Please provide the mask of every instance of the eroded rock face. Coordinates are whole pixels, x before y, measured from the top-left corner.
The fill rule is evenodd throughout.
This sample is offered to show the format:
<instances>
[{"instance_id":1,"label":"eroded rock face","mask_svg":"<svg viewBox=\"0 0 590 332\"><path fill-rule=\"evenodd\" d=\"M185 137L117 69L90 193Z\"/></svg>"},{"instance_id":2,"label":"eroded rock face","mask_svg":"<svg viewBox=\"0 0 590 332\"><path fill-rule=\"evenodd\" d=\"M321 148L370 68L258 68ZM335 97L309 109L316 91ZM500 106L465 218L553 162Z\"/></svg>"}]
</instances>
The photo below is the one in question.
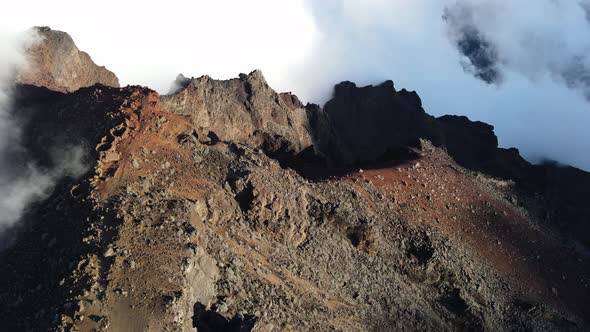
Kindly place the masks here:
<instances>
[{"instance_id":1,"label":"eroded rock face","mask_svg":"<svg viewBox=\"0 0 590 332\"><path fill-rule=\"evenodd\" d=\"M545 163L540 165L534 165L521 182L528 191L541 194L543 203L539 207L537 212L547 224L553 225L563 234L569 237L572 241L578 241L590 248L590 207L588 203L588 197L590 197L590 173L568 166L559 165L552 163Z\"/></svg>"},{"instance_id":2,"label":"eroded rock face","mask_svg":"<svg viewBox=\"0 0 590 332\"><path fill-rule=\"evenodd\" d=\"M464 116L453 116L448 115L437 118L437 121L442 125L445 135L445 140L444 144L450 155L454 156L455 160L466 167L476 169L480 166L494 159L498 145L498 141L496 136L493 131L494 127L482 122L473 122Z\"/></svg>"},{"instance_id":3,"label":"eroded rock face","mask_svg":"<svg viewBox=\"0 0 590 332\"><path fill-rule=\"evenodd\" d=\"M113 87L119 87L119 81L115 74L103 67L96 65L88 54L79 50L70 35L64 32L51 29L47 27L38 27L34 29L38 32L41 40L30 48L28 52L30 59L29 66L22 72L18 74L16 81L18 83L45 87L54 91L67 92L75 91L80 88L100 84Z\"/></svg>"},{"instance_id":4,"label":"eroded rock face","mask_svg":"<svg viewBox=\"0 0 590 332\"><path fill-rule=\"evenodd\" d=\"M392 81L387 81L377 86L368 86L360 88L350 82L343 82L335 86L334 97L324 106L324 111L329 115L332 125L342 141L342 144L350 150L353 160L360 162L374 161L386 156L388 152L416 144L419 138L429 139L437 144L440 140L440 133L436 121L422 109L420 99L416 93L404 90L397 92L394 88Z\"/></svg>"},{"instance_id":5,"label":"eroded rock face","mask_svg":"<svg viewBox=\"0 0 590 332\"><path fill-rule=\"evenodd\" d=\"M312 145L312 140L309 132L305 109L301 103L294 96L280 95L269 87L260 71L255 71L247 75L243 74L238 78L222 81L205 76L187 81L185 77L179 85L179 89L175 94L161 97L165 108L172 113L187 116L194 125L206 136L211 131L222 140L248 144L255 146L264 147L265 151L270 153L281 152L297 153Z\"/></svg>"}]
</instances>

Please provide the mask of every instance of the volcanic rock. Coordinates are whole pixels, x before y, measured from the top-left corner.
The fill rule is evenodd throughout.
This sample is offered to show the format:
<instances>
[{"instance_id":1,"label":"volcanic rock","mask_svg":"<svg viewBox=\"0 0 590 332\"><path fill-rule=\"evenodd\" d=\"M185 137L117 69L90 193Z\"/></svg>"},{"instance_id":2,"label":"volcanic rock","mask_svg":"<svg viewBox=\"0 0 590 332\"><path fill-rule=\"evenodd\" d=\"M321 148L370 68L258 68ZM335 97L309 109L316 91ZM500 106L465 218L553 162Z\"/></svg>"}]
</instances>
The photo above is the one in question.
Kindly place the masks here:
<instances>
[{"instance_id":1,"label":"volcanic rock","mask_svg":"<svg viewBox=\"0 0 590 332\"><path fill-rule=\"evenodd\" d=\"M115 74L103 67L96 65L88 54L79 50L70 35L64 32L51 29L47 27L36 27L35 30L41 39L28 50L30 62L25 70L19 73L16 79L16 83L45 87L54 91L67 92L75 91L80 88L100 84L119 88L119 81Z\"/></svg>"},{"instance_id":2,"label":"volcanic rock","mask_svg":"<svg viewBox=\"0 0 590 332\"><path fill-rule=\"evenodd\" d=\"M444 145L449 153L454 157L456 161L467 168L476 169L480 168L485 164L494 159L498 145L498 141L492 126L479 121L473 122L464 116L457 116L446 115L436 119L442 126L444 133Z\"/></svg>"},{"instance_id":3,"label":"volcanic rock","mask_svg":"<svg viewBox=\"0 0 590 332\"><path fill-rule=\"evenodd\" d=\"M435 119L427 114L422 107L420 99L416 93L404 90L397 92L394 88L392 81L387 81L377 86L368 86L360 88L351 82L343 82L335 86L333 98L325 104L324 110L328 115L333 126L344 146L349 150L351 154L349 162L361 162L374 161L384 157L390 152L416 144L420 138L428 139L437 145L441 139L441 132Z\"/></svg>"},{"instance_id":4,"label":"volcanic rock","mask_svg":"<svg viewBox=\"0 0 590 332\"><path fill-rule=\"evenodd\" d=\"M312 139L309 131L305 108L295 99L280 95L270 88L260 71L255 71L247 75L241 74L239 78L222 81L205 76L188 81L180 75L178 80L180 89L174 94L167 96L162 96L162 101L165 108L172 113L187 116L191 122L203 134L213 133L222 140L249 144L253 146L263 147L266 152L272 153L281 152L298 153L312 145Z\"/></svg>"}]
</instances>

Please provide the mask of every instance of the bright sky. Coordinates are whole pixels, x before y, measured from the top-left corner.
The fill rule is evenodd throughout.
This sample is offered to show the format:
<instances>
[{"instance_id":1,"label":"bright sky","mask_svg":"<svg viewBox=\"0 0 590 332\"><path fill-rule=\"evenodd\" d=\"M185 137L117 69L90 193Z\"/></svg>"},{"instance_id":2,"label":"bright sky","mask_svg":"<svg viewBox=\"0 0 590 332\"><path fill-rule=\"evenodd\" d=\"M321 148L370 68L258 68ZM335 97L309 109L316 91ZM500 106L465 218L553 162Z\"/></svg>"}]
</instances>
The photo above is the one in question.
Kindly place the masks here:
<instances>
[{"instance_id":1,"label":"bright sky","mask_svg":"<svg viewBox=\"0 0 590 332\"><path fill-rule=\"evenodd\" d=\"M147 85L160 91L167 91L176 75L181 72L191 76L209 75L220 78L234 77L241 72L246 72L259 68L277 77L287 75L286 68L309 52L315 37L314 24L310 16L305 11L303 1L284 1L262 0L234 1L230 0L200 1L171 0L167 1L123 1L106 0L98 2L72 1L37 1L25 0L4 5L1 25L3 29L22 30L34 25L43 25L70 33L80 49L87 51L98 64L105 65L117 74L122 83Z\"/></svg>"},{"instance_id":2,"label":"bright sky","mask_svg":"<svg viewBox=\"0 0 590 332\"><path fill-rule=\"evenodd\" d=\"M166 93L178 72L192 77L207 74L215 78L230 78L257 68L262 69L271 86L280 91L292 91L307 101L322 103L328 98L333 85L345 79L362 84L373 84L392 78L397 88L416 90L423 100L427 112L436 115L457 114L494 124L502 146L516 146L531 160L547 157L590 170L590 106L582 94L569 88L552 74L550 68L561 60L590 50L590 26L578 1L540 0L311 0L122 1L105 0L100 2L55 0L51 1L20 0L4 3L0 17L0 31L20 31L34 25L44 25L70 33L81 50L88 52L96 62L115 72L123 84L142 84ZM497 43L502 56L505 79L501 86L488 86L462 70L460 56L449 38L447 27L441 18L445 5L458 2L472 5L479 10L481 28ZM536 52L522 46L534 44Z\"/></svg>"}]
</instances>

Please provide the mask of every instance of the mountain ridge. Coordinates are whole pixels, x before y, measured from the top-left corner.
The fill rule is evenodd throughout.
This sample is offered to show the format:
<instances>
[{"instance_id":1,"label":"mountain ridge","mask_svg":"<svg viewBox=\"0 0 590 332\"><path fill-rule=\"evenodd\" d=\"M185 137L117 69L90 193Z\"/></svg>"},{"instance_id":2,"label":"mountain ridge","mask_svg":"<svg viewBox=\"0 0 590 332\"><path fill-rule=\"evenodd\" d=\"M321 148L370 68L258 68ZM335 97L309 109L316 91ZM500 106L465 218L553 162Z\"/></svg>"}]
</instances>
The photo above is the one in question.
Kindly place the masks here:
<instances>
[{"instance_id":1,"label":"mountain ridge","mask_svg":"<svg viewBox=\"0 0 590 332\"><path fill-rule=\"evenodd\" d=\"M87 172L79 178L62 178L49 197L34 204L27 210L12 246L0 253L0 303L6 312L4 326L9 330L285 331L416 330L585 330L589 327L590 277L588 247L588 172L551 165L532 165L520 157L516 149L500 149L492 126L457 116L432 117L423 110L418 93L395 89L392 81L362 88L348 81L336 85L334 97L323 107L311 104L303 105L294 94L274 92L259 70L230 80L178 77L179 83L170 95L162 96L144 86L112 87L98 83L72 91L52 91L56 88L17 83L14 113L23 119L23 143L27 162L52 169L52 146L78 146L84 151Z\"/></svg>"}]
</instances>

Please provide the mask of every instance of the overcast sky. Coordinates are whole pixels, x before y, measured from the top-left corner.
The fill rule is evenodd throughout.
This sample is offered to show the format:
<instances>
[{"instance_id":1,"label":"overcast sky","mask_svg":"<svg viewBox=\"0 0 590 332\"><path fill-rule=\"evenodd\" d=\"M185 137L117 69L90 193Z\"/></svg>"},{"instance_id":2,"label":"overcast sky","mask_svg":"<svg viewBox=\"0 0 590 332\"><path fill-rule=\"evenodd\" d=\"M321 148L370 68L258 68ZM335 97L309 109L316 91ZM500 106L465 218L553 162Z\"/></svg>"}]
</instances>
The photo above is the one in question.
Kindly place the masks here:
<instances>
[{"instance_id":1,"label":"overcast sky","mask_svg":"<svg viewBox=\"0 0 590 332\"><path fill-rule=\"evenodd\" d=\"M230 78L257 68L262 69L271 86L280 91L292 91L306 101L322 103L329 97L332 85L344 79L363 84L374 84L391 78L398 89L405 88L418 91L428 112L434 115L459 114L494 125L502 147L516 146L531 161L549 158L590 170L590 72L587 59L590 48L590 7L586 0L315 0L120 1L105 0L100 2L22 0L4 4L0 19L0 29L6 33L20 31L34 25L44 25L69 32L81 49L87 51L98 64L106 66L117 74L123 84L142 84L166 93L177 73L193 76L207 74L215 78Z\"/></svg>"}]
</instances>

